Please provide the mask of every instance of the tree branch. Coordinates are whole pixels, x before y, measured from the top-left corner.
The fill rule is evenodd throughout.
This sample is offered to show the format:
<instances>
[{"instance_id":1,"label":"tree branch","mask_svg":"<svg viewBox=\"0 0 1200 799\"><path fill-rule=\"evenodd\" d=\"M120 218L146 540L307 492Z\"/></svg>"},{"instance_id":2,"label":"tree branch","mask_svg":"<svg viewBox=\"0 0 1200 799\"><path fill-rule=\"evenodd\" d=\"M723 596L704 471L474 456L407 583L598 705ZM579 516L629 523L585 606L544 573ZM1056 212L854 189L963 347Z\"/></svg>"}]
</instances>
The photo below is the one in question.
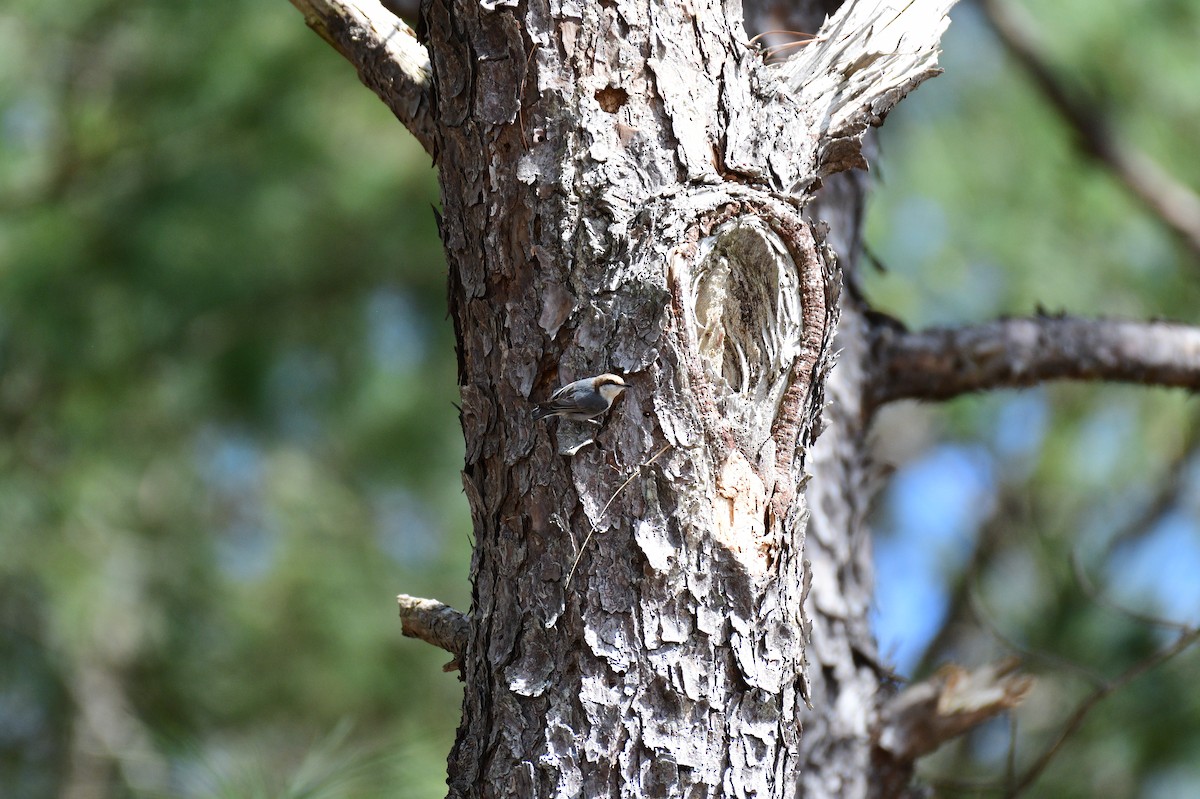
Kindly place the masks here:
<instances>
[{"instance_id":1,"label":"tree branch","mask_svg":"<svg viewBox=\"0 0 1200 799\"><path fill-rule=\"evenodd\" d=\"M937 65L940 39L949 23L948 12L957 0L849 0L823 25L815 39L779 68L781 76L794 92L801 107L814 111L822 150L817 155L818 177L867 165L861 153L862 136L869 127L880 125L889 111L922 82L941 73Z\"/></svg>"},{"instance_id":2,"label":"tree branch","mask_svg":"<svg viewBox=\"0 0 1200 799\"><path fill-rule=\"evenodd\" d=\"M457 670L468 639L470 623L468 616L438 601L400 594L397 598L402 626L402 633L407 637L417 638L454 654L454 659L443 667L444 671Z\"/></svg>"},{"instance_id":3,"label":"tree branch","mask_svg":"<svg viewBox=\"0 0 1200 799\"><path fill-rule=\"evenodd\" d=\"M362 82L376 93L430 154L435 154L435 125L430 84L430 65L427 51L417 40L411 28L376 0L289 0L304 15L306 23L355 67Z\"/></svg>"},{"instance_id":4,"label":"tree branch","mask_svg":"<svg viewBox=\"0 0 1200 799\"><path fill-rule=\"evenodd\" d=\"M971 672L952 664L943 668L932 678L910 686L881 707L881 722L878 737L878 746L898 760L911 761L935 750L948 740L960 736L970 729L1019 704L1033 687L1033 677L1013 673L1019 665L1017 659L1011 658L997 663L989 664Z\"/></svg>"},{"instance_id":5,"label":"tree branch","mask_svg":"<svg viewBox=\"0 0 1200 799\"><path fill-rule=\"evenodd\" d=\"M1005 319L977 326L910 332L879 324L870 333L876 376L868 407L872 410L892 401L909 398L945 400L965 393L1011 387L1025 387L1049 380L1099 380L1200 390L1200 328L1162 322L1148 323L1038 316L1030 318Z\"/></svg>"},{"instance_id":6,"label":"tree branch","mask_svg":"<svg viewBox=\"0 0 1200 799\"><path fill-rule=\"evenodd\" d=\"M957 632L965 623L964 615L969 611L971 594L979 582L981 577L1002 553L1002 545L1009 541L1004 521L1019 526L1029 513L1022 503L1024 496L1019 498L1002 487L994 507L988 518L982 520L970 556L962 569L949 579L947 609L937 630L926 645L920 660L912 671L914 675L928 673L957 637Z\"/></svg>"},{"instance_id":7,"label":"tree branch","mask_svg":"<svg viewBox=\"0 0 1200 799\"><path fill-rule=\"evenodd\" d=\"M1194 628L1158 617L1149 617L1105 600L1103 606L1144 623L1175 629L1180 633L1174 642L1135 663L1115 678L1108 679L1083 665L1050 653L1023 647L1000 632L989 619L977 596L971 595L973 613L996 639L1005 646L1021 653L1026 660L1034 659L1057 664L1068 672L1089 682L1094 688L1075 708L1054 739L1019 778L1011 776L1004 785L996 781L962 784L964 790L989 791L1004 791L1005 796L1011 799L1028 789L1041 775L1069 738L1077 731L1093 708L1109 696L1123 689L1136 678L1182 653L1200 640L1200 628ZM943 780L932 780L936 784L949 787L953 784ZM1082 582L1087 579L1080 573L1076 573ZM1085 593L1091 588L1090 584L1084 587Z\"/></svg>"},{"instance_id":8,"label":"tree branch","mask_svg":"<svg viewBox=\"0 0 1200 799\"><path fill-rule=\"evenodd\" d=\"M998 0L980 0L979 4L997 36L1013 58L1028 72L1036 86L1078 137L1082 150L1108 169L1140 202L1178 235L1196 256L1200 256L1200 198L1188 187L1180 183L1146 154L1120 139L1095 99L1084 100L1050 67L1037 44L1033 24L1015 4Z\"/></svg>"},{"instance_id":9,"label":"tree branch","mask_svg":"<svg viewBox=\"0 0 1200 799\"><path fill-rule=\"evenodd\" d=\"M1108 598L1092 581L1082 563L1077 547L1071 554L1071 565L1076 582L1084 594L1097 606L1141 624L1169 629L1184 634L1189 634L1192 630L1191 625L1161 616L1145 613L1123 605Z\"/></svg>"}]
</instances>

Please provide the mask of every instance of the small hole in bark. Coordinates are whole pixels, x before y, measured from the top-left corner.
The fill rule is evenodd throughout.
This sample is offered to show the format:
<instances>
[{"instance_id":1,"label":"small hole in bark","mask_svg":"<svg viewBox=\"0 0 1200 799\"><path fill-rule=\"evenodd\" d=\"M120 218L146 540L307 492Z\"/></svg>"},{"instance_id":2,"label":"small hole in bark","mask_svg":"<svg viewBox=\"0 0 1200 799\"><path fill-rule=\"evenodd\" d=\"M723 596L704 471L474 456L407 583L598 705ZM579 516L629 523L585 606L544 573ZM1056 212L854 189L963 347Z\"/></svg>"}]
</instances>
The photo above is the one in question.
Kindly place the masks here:
<instances>
[{"instance_id":1,"label":"small hole in bark","mask_svg":"<svg viewBox=\"0 0 1200 799\"><path fill-rule=\"evenodd\" d=\"M624 105L628 102L629 96L627 91L622 88L610 85L596 92L595 97L603 110L609 113L615 113Z\"/></svg>"}]
</instances>

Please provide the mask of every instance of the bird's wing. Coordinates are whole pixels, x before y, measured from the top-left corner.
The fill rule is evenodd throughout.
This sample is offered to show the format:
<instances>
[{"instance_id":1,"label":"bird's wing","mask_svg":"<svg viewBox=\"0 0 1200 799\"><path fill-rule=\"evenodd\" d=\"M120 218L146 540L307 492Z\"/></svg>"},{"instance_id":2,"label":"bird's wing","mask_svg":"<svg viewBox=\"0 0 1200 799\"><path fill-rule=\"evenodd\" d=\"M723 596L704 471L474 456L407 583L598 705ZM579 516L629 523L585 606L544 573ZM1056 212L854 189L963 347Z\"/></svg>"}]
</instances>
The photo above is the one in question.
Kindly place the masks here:
<instances>
[{"instance_id":1,"label":"bird's wing","mask_svg":"<svg viewBox=\"0 0 1200 799\"><path fill-rule=\"evenodd\" d=\"M562 399L567 392L574 387L575 383L569 383L556 390L545 404L550 404Z\"/></svg>"}]
</instances>

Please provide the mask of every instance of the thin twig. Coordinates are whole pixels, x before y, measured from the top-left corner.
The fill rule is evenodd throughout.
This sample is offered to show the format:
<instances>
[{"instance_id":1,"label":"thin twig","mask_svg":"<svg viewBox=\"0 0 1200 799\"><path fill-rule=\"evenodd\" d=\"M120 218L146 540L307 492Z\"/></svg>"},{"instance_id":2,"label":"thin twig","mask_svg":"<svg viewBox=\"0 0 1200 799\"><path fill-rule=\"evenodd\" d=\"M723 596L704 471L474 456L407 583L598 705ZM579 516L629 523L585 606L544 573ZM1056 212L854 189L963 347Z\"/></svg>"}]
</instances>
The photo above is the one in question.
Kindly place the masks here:
<instances>
[{"instance_id":1,"label":"thin twig","mask_svg":"<svg viewBox=\"0 0 1200 799\"><path fill-rule=\"evenodd\" d=\"M976 592L972 591L969 596L972 611L982 626L1003 645L1022 655L1024 659L1039 661L1057 666L1065 671L1073 672L1093 685L1102 687L1108 684L1107 678L1067 658L1042 650L1035 649L1019 644L1003 633L991 619Z\"/></svg>"},{"instance_id":2,"label":"thin twig","mask_svg":"<svg viewBox=\"0 0 1200 799\"><path fill-rule=\"evenodd\" d=\"M1090 711L1102 700L1121 689L1146 672L1181 653L1200 639L1200 629L1193 629L1179 637L1175 643L1136 663L1115 679L1097 689L1077 707L1052 743L1006 794L1007 799L1012 799L1020 794L1038 778L1061 749L1066 740L1077 731Z\"/></svg>"},{"instance_id":3,"label":"thin twig","mask_svg":"<svg viewBox=\"0 0 1200 799\"><path fill-rule=\"evenodd\" d=\"M999 553L1001 543L1005 538L1002 528L1004 522L1019 524L1028 516L1027 510L1015 496L1003 491L999 496L989 517L980 524L979 530L974 539L974 545L965 565L954 578L953 585L949 587L948 609L938 629L930 638L921 657L913 671L913 675L920 675L932 670L936 659L947 647L952 638L955 626L961 622L961 615L969 606L970 592L976 588L979 575L985 571Z\"/></svg>"},{"instance_id":4,"label":"thin twig","mask_svg":"<svg viewBox=\"0 0 1200 799\"><path fill-rule=\"evenodd\" d=\"M952 791L963 793L999 793L1006 789L994 780L987 780L983 779L977 780L942 778L930 778L927 783L938 791L939 797L943 792Z\"/></svg>"},{"instance_id":5,"label":"thin twig","mask_svg":"<svg viewBox=\"0 0 1200 799\"><path fill-rule=\"evenodd\" d=\"M529 74L529 66L539 47L538 42L533 42L530 50L526 58L525 65L521 78L522 79L518 105L518 121L522 139L523 150L528 151L529 147L525 132L524 104L526 83L528 82Z\"/></svg>"},{"instance_id":6,"label":"thin twig","mask_svg":"<svg viewBox=\"0 0 1200 799\"><path fill-rule=\"evenodd\" d=\"M930 783L942 788L993 792L1003 790L1006 799L1015 799L1038 779L1071 736L1079 729L1092 709L1105 698L1122 689L1138 677L1181 653L1200 640L1200 628L1186 630L1175 642L1133 665L1115 679L1093 678L1097 685L1093 692L1078 705L1062 727L1054 740L1028 769L1016 781L1010 776L1003 787L996 781L971 782L948 780L931 780ZM1027 657L1061 661L1059 658L1018 646L994 630L986 620L986 614L976 609L982 623L989 627L999 640ZM1068 662L1064 663L1074 671L1091 676L1089 672L1076 664Z\"/></svg>"},{"instance_id":7,"label":"thin twig","mask_svg":"<svg viewBox=\"0 0 1200 799\"><path fill-rule=\"evenodd\" d=\"M1161 617L1140 612L1126 607L1107 598L1099 591L1086 573L1077 549L1071 553L1071 563L1075 579L1083 592L1092 602L1101 607L1124 616L1132 620L1143 624L1170 629L1185 635L1190 633L1193 629L1191 625Z\"/></svg>"},{"instance_id":8,"label":"thin twig","mask_svg":"<svg viewBox=\"0 0 1200 799\"><path fill-rule=\"evenodd\" d=\"M810 39L815 39L817 35L813 33L809 33L784 29L772 29L758 33L749 39L749 43L753 44L763 37L774 34L780 34L791 35L801 37L807 37Z\"/></svg>"},{"instance_id":9,"label":"thin twig","mask_svg":"<svg viewBox=\"0 0 1200 799\"><path fill-rule=\"evenodd\" d=\"M1104 549L1104 557L1110 556L1117 547L1134 542L1154 529L1155 524L1179 503L1180 495L1186 486L1188 467L1200 454L1200 413L1193 413L1192 418L1180 443L1179 450L1169 465L1163 478L1156 482L1157 488L1154 497L1144 504L1140 512L1121 528L1107 539Z\"/></svg>"},{"instance_id":10,"label":"thin twig","mask_svg":"<svg viewBox=\"0 0 1200 799\"><path fill-rule=\"evenodd\" d=\"M802 47L824 41L824 39L816 38L800 41L782 43L764 48L764 53L767 58L774 58L778 56L785 50Z\"/></svg>"},{"instance_id":11,"label":"thin twig","mask_svg":"<svg viewBox=\"0 0 1200 799\"><path fill-rule=\"evenodd\" d=\"M603 516L612 503L625 487L641 474L642 469L652 464L663 454L670 449L671 445L667 444L656 453L647 461L639 466L618 488L603 507L597 517L597 522ZM583 554L596 529L594 525L589 531L583 543L580 547L565 584L564 590L569 587Z\"/></svg>"}]
</instances>

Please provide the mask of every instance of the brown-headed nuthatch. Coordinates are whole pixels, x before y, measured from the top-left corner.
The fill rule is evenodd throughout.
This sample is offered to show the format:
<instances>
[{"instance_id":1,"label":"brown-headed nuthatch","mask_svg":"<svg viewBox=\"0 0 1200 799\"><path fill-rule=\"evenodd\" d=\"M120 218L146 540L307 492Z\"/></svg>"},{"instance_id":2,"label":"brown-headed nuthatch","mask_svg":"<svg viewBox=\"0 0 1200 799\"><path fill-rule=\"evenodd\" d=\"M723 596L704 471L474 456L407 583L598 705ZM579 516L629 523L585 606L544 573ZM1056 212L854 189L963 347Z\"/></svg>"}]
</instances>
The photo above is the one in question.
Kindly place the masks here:
<instances>
[{"instance_id":1,"label":"brown-headed nuthatch","mask_svg":"<svg viewBox=\"0 0 1200 799\"><path fill-rule=\"evenodd\" d=\"M578 421L587 421L597 424L593 418L609 410L616 398L628 387L622 377L608 372L594 377L585 378L568 384L555 391L548 401L538 404L533 413L534 420L551 416L555 416Z\"/></svg>"}]
</instances>

